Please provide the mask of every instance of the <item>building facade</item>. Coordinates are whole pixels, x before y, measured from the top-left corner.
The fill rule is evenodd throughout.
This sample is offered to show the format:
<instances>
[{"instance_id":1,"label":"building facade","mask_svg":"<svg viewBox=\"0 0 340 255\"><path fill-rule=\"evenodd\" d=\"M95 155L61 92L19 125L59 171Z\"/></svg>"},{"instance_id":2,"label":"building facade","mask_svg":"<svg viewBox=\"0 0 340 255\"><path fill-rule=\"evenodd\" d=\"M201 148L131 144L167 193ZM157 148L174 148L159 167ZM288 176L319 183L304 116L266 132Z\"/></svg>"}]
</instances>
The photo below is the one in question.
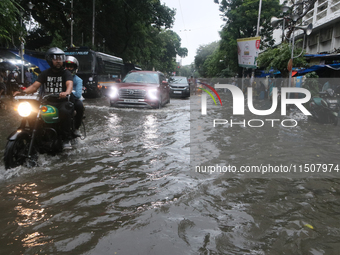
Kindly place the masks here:
<instances>
[{"instance_id":1,"label":"building facade","mask_svg":"<svg viewBox=\"0 0 340 255\"><path fill-rule=\"evenodd\" d=\"M307 54L333 54L340 53L340 0L317 0L314 5L314 6L299 22L299 26L305 26L311 23L313 24L313 30L311 34L307 37L305 43L305 47ZM281 43L282 39L282 31L279 30L275 30L273 35L277 44ZM295 31L295 39L303 38L303 30L299 29L300 30Z\"/></svg>"}]
</instances>

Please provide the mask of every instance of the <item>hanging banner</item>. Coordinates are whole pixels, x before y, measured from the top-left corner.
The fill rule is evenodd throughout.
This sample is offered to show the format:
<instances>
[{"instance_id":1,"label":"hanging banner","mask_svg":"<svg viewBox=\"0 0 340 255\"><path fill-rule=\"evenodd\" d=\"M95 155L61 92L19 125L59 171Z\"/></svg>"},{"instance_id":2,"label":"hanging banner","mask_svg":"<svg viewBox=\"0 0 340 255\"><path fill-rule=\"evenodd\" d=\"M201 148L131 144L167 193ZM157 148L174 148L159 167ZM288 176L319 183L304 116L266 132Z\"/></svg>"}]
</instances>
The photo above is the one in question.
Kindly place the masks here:
<instances>
[{"instance_id":1,"label":"hanging banner","mask_svg":"<svg viewBox=\"0 0 340 255\"><path fill-rule=\"evenodd\" d=\"M259 51L260 45L260 41L261 37L259 36L260 37L255 37L247 38L237 39L238 54L238 62L239 66L249 68L254 68L254 70L257 66L257 63L256 63Z\"/></svg>"}]
</instances>

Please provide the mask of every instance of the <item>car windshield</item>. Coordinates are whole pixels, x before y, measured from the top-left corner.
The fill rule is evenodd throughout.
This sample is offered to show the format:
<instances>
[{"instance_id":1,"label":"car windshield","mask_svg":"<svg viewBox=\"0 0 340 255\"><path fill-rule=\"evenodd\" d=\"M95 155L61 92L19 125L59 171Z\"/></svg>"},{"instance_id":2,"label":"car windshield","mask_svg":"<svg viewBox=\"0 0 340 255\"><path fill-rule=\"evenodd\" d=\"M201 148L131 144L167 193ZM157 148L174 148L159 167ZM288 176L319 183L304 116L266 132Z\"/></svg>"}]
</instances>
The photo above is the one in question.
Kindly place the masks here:
<instances>
[{"instance_id":1,"label":"car windshield","mask_svg":"<svg viewBox=\"0 0 340 255\"><path fill-rule=\"evenodd\" d=\"M169 83L174 84L188 84L187 79L186 77L172 77L169 79Z\"/></svg>"},{"instance_id":2,"label":"car windshield","mask_svg":"<svg viewBox=\"0 0 340 255\"><path fill-rule=\"evenodd\" d=\"M129 74L128 74L123 81L123 83L145 83L154 84L158 84L158 75L155 73L146 73L138 72L134 72Z\"/></svg>"}]
</instances>

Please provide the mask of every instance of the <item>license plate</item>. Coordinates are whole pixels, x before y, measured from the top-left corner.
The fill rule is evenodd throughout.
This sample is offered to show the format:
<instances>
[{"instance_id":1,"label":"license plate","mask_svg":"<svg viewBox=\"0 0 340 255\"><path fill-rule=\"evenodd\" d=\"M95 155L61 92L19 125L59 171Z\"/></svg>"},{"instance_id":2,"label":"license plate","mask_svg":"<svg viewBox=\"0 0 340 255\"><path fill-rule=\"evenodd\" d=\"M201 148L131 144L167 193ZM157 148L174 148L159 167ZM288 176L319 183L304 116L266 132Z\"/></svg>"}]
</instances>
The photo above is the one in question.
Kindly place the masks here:
<instances>
[{"instance_id":1,"label":"license plate","mask_svg":"<svg viewBox=\"0 0 340 255\"><path fill-rule=\"evenodd\" d=\"M173 93L182 94L182 91L173 91Z\"/></svg>"},{"instance_id":2,"label":"license plate","mask_svg":"<svg viewBox=\"0 0 340 255\"><path fill-rule=\"evenodd\" d=\"M138 103L139 102L138 99L124 99L124 102L134 103Z\"/></svg>"}]
</instances>

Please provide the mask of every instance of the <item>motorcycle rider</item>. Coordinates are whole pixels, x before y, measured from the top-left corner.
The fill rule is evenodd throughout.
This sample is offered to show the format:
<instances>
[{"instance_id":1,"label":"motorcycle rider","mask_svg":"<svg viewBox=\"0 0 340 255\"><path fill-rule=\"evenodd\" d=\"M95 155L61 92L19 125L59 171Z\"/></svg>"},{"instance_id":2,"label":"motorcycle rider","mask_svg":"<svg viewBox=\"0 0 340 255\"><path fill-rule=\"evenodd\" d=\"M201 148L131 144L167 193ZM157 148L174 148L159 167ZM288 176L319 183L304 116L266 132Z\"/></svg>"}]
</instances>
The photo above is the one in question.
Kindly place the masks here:
<instances>
[{"instance_id":1,"label":"motorcycle rider","mask_svg":"<svg viewBox=\"0 0 340 255\"><path fill-rule=\"evenodd\" d=\"M84 113L84 107L81 99L82 95L83 80L78 76L76 74L78 70L79 63L77 59L75 57L71 56L66 56L65 64L65 68L69 70L72 73L73 77L73 92L72 92L75 98L74 106L75 112L76 110L76 115L74 118L75 131L74 134L79 136L80 135L79 130L79 128L81 125Z\"/></svg>"},{"instance_id":2,"label":"motorcycle rider","mask_svg":"<svg viewBox=\"0 0 340 255\"><path fill-rule=\"evenodd\" d=\"M74 110L73 103L73 96L71 96L73 87L73 79L72 75L69 71L64 68L65 54L62 50L56 47L52 47L47 51L45 56L46 60L50 67L50 68L42 72L34 83L25 89L24 93L29 94L36 92L40 88L40 92L44 94L48 94L59 93L59 99L55 102L48 102L52 105L58 108L59 112L60 122L62 130L63 140L63 149L71 149L72 147L70 141L72 137L72 115ZM18 91L14 93L14 96L20 93ZM67 100L68 96L72 103Z\"/></svg>"}]
</instances>

